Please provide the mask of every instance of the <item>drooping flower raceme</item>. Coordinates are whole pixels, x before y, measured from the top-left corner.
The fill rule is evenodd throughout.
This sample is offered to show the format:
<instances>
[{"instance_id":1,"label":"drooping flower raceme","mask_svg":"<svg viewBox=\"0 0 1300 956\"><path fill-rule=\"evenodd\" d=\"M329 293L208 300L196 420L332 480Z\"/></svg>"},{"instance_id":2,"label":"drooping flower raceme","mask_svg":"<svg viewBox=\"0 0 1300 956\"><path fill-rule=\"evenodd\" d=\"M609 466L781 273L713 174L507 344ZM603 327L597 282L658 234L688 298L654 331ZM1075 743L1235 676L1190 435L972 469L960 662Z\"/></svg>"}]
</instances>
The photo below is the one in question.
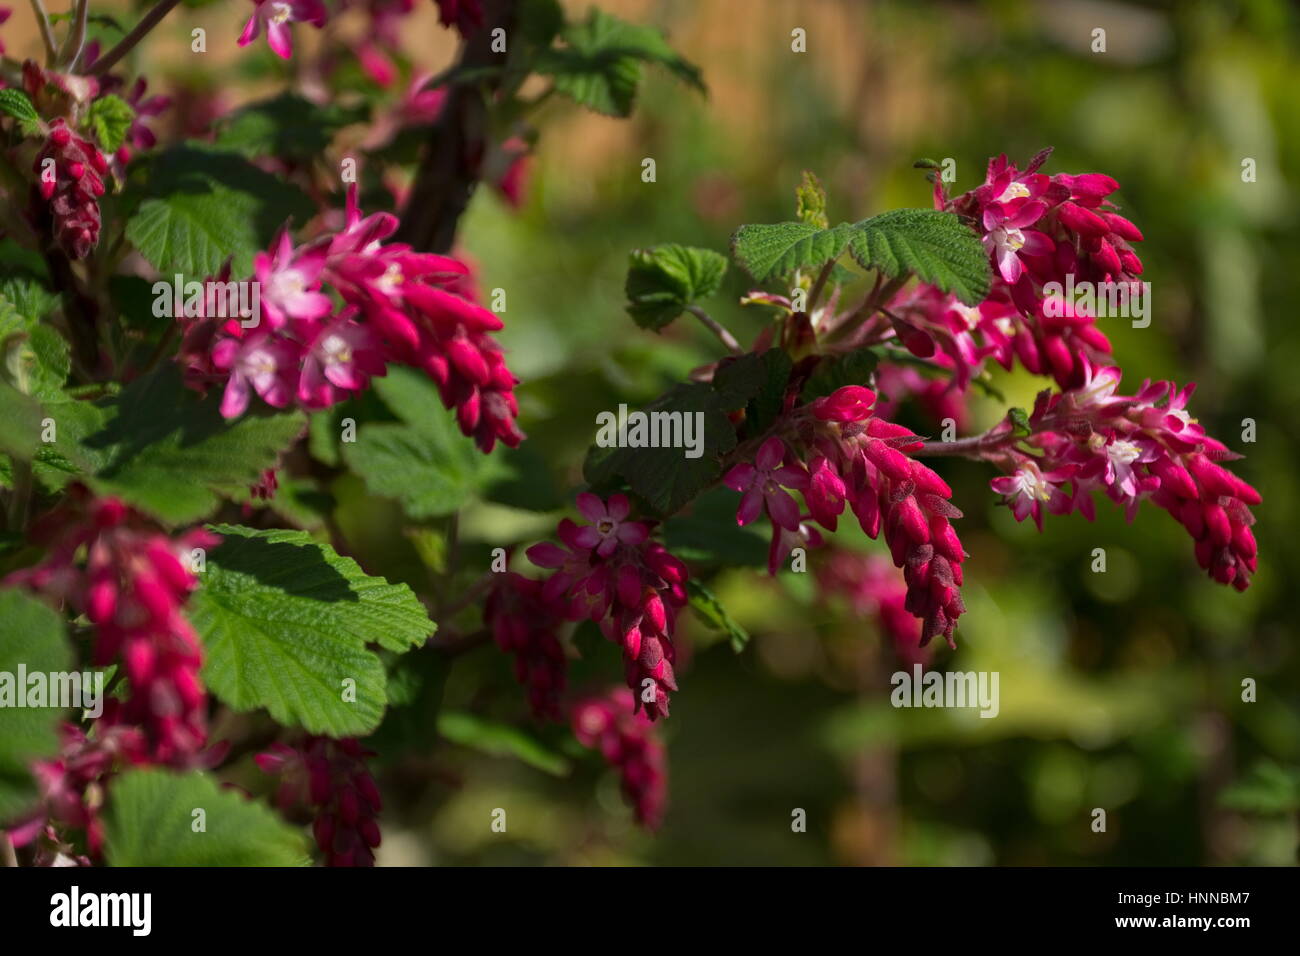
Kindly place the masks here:
<instances>
[{"instance_id":1,"label":"drooping flower raceme","mask_svg":"<svg viewBox=\"0 0 1300 956\"><path fill-rule=\"evenodd\" d=\"M622 793L633 808L635 817L642 826L652 830L658 828L666 808L667 786L665 750L656 733L655 725L645 712L635 713L632 691L620 688L604 696L583 699L573 706L570 716L573 733L583 745L599 751L605 760L619 772Z\"/></svg>"},{"instance_id":2,"label":"drooping flower raceme","mask_svg":"<svg viewBox=\"0 0 1300 956\"><path fill-rule=\"evenodd\" d=\"M191 565L193 550L213 547L220 538L199 528L172 539L162 534L146 519L115 498L96 499L74 492L66 502L35 525L33 536L48 547L44 561L11 574L4 583L24 587L86 615L96 631L92 662L101 667L116 663L122 667L127 694L108 698L98 725L105 728L121 725L140 728L140 752L131 755L136 761L184 767L194 765L206 740L206 696L198 675L202 659L199 638L183 613L184 603L198 582Z\"/></svg>"},{"instance_id":3,"label":"drooping flower raceme","mask_svg":"<svg viewBox=\"0 0 1300 956\"><path fill-rule=\"evenodd\" d=\"M1131 521L1143 500L1149 500L1170 513L1193 536L1197 561L1215 580L1245 591L1258 564L1250 507L1261 503L1259 492L1218 463L1240 457L1209 436L1185 411L1193 386L1180 389L1172 382L1145 382L1134 395L1118 394L1121 372L1116 366L1094 370L1085 360L1084 383L1077 389L1040 394L1028 422L1034 433L1025 439L1025 448L1010 447L992 457L1009 473L991 482L1019 520L1032 515L1041 528L1042 506L1055 515L1079 511L1090 520L1094 517L1093 491L1100 491L1123 508Z\"/></svg>"},{"instance_id":4,"label":"drooping flower raceme","mask_svg":"<svg viewBox=\"0 0 1300 956\"><path fill-rule=\"evenodd\" d=\"M644 709L651 720L669 713L669 693L677 689L674 667L676 651L673 641L676 613L686 602L687 567L650 536L652 528L647 522L629 521L630 503L625 495L613 494L606 502L588 491L577 496L579 509L593 524L584 526L563 518L557 531L562 544L547 542L528 548L527 555L531 562L552 572L543 585L542 597L570 620L588 618L597 623L606 637L623 648L627 685L634 693L633 706Z\"/></svg>"},{"instance_id":5,"label":"drooping flower raceme","mask_svg":"<svg viewBox=\"0 0 1300 956\"><path fill-rule=\"evenodd\" d=\"M180 359L192 387L223 386L222 414L230 419L244 413L253 395L274 407L326 408L364 389L393 362L420 368L435 381L444 404L455 411L460 429L488 453L499 442L515 447L524 437L514 421L519 411L513 390L516 382L491 334L503 328L498 317L452 288L468 272L464 264L450 257L412 252L406 245L384 243L399 226L396 217L382 212L363 217L357 207L355 185L350 191L342 229L296 247L285 232L276 239L274 252L260 253L254 262L262 313L254 323L226 317L184 316L185 332ZM335 312L330 289L344 301L344 307Z\"/></svg>"},{"instance_id":6,"label":"drooping flower raceme","mask_svg":"<svg viewBox=\"0 0 1300 956\"><path fill-rule=\"evenodd\" d=\"M313 835L329 867L365 867L374 865L374 850L382 843L377 817L382 808L382 798L365 761L375 755L354 738L337 739L307 735L294 745L277 743L254 759L261 770L281 777L276 801L283 811L306 810L311 813Z\"/></svg>"},{"instance_id":7,"label":"drooping flower raceme","mask_svg":"<svg viewBox=\"0 0 1300 956\"><path fill-rule=\"evenodd\" d=\"M921 440L908 430L872 415L875 394L863 386L847 386L793 411L785 420L784 435L767 438L758 449L752 463L743 461L733 466L723 478L724 484L743 493L736 522L747 525L765 508L774 530L769 570L772 574L796 545L819 545L820 538L811 522L833 531L847 503L865 533L874 539L883 531L896 567L902 568L907 586L906 610L922 620L921 644L941 633L951 644L957 618L965 610L960 594L964 553L950 520L962 514L948 501L952 491L934 471L905 453L921 447ZM802 491L808 514L804 515L786 489Z\"/></svg>"}]
</instances>

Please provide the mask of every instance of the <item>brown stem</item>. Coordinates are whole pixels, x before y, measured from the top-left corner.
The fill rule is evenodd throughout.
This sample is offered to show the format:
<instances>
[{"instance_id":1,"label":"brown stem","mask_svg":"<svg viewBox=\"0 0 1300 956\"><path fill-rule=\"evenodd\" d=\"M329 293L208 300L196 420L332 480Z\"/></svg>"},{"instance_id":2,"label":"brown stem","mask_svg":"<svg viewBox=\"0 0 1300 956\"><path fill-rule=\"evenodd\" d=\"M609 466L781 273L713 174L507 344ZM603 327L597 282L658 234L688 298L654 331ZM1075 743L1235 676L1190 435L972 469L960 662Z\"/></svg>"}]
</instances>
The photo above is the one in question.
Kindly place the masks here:
<instances>
[{"instance_id":1,"label":"brown stem","mask_svg":"<svg viewBox=\"0 0 1300 956\"><path fill-rule=\"evenodd\" d=\"M488 134L488 96L500 86L498 77L481 81L453 82L440 115L430 128L429 141L401 217L402 224L395 239L422 251L445 253L451 251L459 222L478 183L481 174ZM516 17L517 0L488 0L484 27L465 39L455 71L479 76L484 68L505 66L506 53L491 50L491 32L500 26L510 36Z\"/></svg>"},{"instance_id":2,"label":"brown stem","mask_svg":"<svg viewBox=\"0 0 1300 956\"><path fill-rule=\"evenodd\" d=\"M698 306L690 305L686 310L696 317L703 324L734 354L738 355L743 354L744 350L731 332L714 319L704 310Z\"/></svg>"},{"instance_id":3,"label":"brown stem","mask_svg":"<svg viewBox=\"0 0 1300 956\"><path fill-rule=\"evenodd\" d=\"M52 28L45 9L42 0L29 0L42 38L42 40L46 53L46 65L51 68L55 65L57 51Z\"/></svg>"},{"instance_id":4,"label":"brown stem","mask_svg":"<svg viewBox=\"0 0 1300 956\"><path fill-rule=\"evenodd\" d=\"M106 54L95 62L90 71L91 75L102 76L128 53L178 4L181 0L160 0L155 6L149 10L134 28Z\"/></svg>"}]
</instances>

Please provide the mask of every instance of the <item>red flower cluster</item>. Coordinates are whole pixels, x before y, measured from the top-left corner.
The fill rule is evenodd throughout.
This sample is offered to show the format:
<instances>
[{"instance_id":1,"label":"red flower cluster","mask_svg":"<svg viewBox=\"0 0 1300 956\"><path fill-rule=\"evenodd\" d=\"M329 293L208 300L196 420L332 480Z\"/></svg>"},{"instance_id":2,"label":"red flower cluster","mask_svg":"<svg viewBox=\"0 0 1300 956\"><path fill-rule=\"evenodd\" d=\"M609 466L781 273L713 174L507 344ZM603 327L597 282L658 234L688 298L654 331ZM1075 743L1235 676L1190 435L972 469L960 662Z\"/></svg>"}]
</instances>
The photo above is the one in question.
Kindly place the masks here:
<instances>
[{"instance_id":1,"label":"red flower cluster","mask_svg":"<svg viewBox=\"0 0 1300 956\"><path fill-rule=\"evenodd\" d=\"M141 731L136 727L120 726L110 727L101 721L93 739L73 724L63 724L60 729L62 741L60 755L55 759L38 761L32 767L42 798L40 810L8 832L15 847L23 847L37 840L36 864L50 866L89 865L103 853L104 833L99 811L103 803L105 781L126 764L137 763L146 749ZM84 831L88 856L75 856L72 846L59 836L59 827Z\"/></svg>"},{"instance_id":2,"label":"red flower cluster","mask_svg":"<svg viewBox=\"0 0 1300 956\"><path fill-rule=\"evenodd\" d=\"M542 587L541 598L557 607L570 621L587 617L598 623L606 637L623 647L627 683L634 693L633 707L643 707L651 720L669 713L669 692L678 690L673 669L676 653L672 638L676 613L686 602L687 568L660 544L649 539L651 526L646 522L627 521L631 506L625 495L613 494L607 503L588 491L577 496L578 509L592 524L583 526L565 518L557 530L564 547L547 541L527 550L530 561L553 572Z\"/></svg>"},{"instance_id":3,"label":"red flower cluster","mask_svg":"<svg viewBox=\"0 0 1300 956\"><path fill-rule=\"evenodd\" d=\"M350 188L343 230L295 248L286 231L281 234L274 253L259 253L254 264L261 312L245 325L238 318L190 316L180 356L191 384L200 388L224 382L222 414L230 419L244 413L254 392L274 408L297 404L310 409L326 408L363 389L393 361L420 368L435 379L445 406L455 409L459 425L487 453L499 441L513 447L524 438L514 422L519 410L513 391L516 381L491 333L503 328L497 316L452 290L453 283L468 271L463 263L448 257L413 252L407 245L383 243L399 227L397 218L384 212L361 217L354 187ZM333 302L323 290L327 283L346 304L336 315Z\"/></svg>"},{"instance_id":4,"label":"red flower cluster","mask_svg":"<svg viewBox=\"0 0 1300 956\"><path fill-rule=\"evenodd\" d=\"M61 117L51 123L47 140L33 164L33 170L37 175L37 190L41 199L47 204L55 239L70 259L85 258L98 243L101 225L98 199L106 192L102 176L108 172L107 160L93 144L73 133Z\"/></svg>"},{"instance_id":5,"label":"red flower cluster","mask_svg":"<svg viewBox=\"0 0 1300 956\"><path fill-rule=\"evenodd\" d=\"M619 771L622 792L633 808L636 819L641 825L653 830L660 826L666 806L667 786L665 750L655 731L655 725L647 714L634 712L633 693L620 687L605 696L588 698L575 704L571 712L571 723L574 734L584 746L599 750L605 760Z\"/></svg>"},{"instance_id":6,"label":"red flower cluster","mask_svg":"<svg viewBox=\"0 0 1300 956\"><path fill-rule=\"evenodd\" d=\"M1033 452L1009 448L1000 460L1008 474L991 482L1020 521L1031 515L1041 528L1042 505L1056 515L1078 510L1091 520L1094 516L1093 491L1099 489L1134 517L1141 501L1148 498L1179 520L1194 538L1197 561L1217 581L1245 591L1257 566L1256 542L1250 528L1255 521L1248 507L1262 503L1258 491L1217 463L1239 457L1209 435L1185 410L1194 387L1179 389L1173 382L1145 382L1133 397L1116 394L1122 372L1113 366L1094 371L1085 363L1085 378L1081 387L1063 392L1040 394L1028 422L1035 433L1026 440Z\"/></svg>"},{"instance_id":7,"label":"red flower cluster","mask_svg":"<svg viewBox=\"0 0 1300 956\"><path fill-rule=\"evenodd\" d=\"M563 619L553 604L544 597L542 583L511 572L497 576L484 608L484 621L500 649L514 656L516 680L527 689L531 712L539 719L563 720L560 697L565 690L567 666L564 651L556 632Z\"/></svg>"},{"instance_id":8,"label":"red flower cluster","mask_svg":"<svg viewBox=\"0 0 1300 956\"><path fill-rule=\"evenodd\" d=\"M314 810L313 835L329 867L361 867L374 865L373 849L380 845L381 833L376 818L382 807L382 799L374 780L366 766L366 759L375 755L353 738L337 739L307 735L295 747L276 742L269 751L255 756L255 762L264 772L282 777L276 800L283 811L309 807Z\"/></svg>"},{"instance_id":9,"label":"red flower cluster","mask_svg":"<svg viewBox=\"0 0 1300 956\"><path fill-rule=\"evenodd\" d=\"M1117 213L1109 198L1120 186L1112 177L1094 173L1078 175L1038 173L1052 150L1038 153L1022 172L1003 155L990 160L984 184L950 200L936 182L935 206L962 215L975 223L994 266L994 284L984 304L971 309L926 286L899 295L891 311L909 313L922 339L930 337L930 326L948 327L945 339L957 338L967 358L976 353L969 334L977 332L983 337L982 354L992 354L1009 369L1013 354L1030 372L1053 376L1062 388L1074 387L1082 380L1085 357L1095 363L1111 353L1110 341L1095 325L1096 317L1044 289L1051 283L1086 282L1132 283L1144 268L1131 243L1143 239L1135 224ZM900 333L902 341L915 351L915 343Z\"/></svg>"},{"instance_id":10,"label":"red flower cluster","mask_svg":"<svg viewBox=\"0 0 1300 956\"><path fill-rule=\"evenodd\" d=\"M810 520L833 532L847 502L865 533L874 539L883 531L896 566L903 569L908 588L905 609L923 621L921 644L942 633L951 645L957 618L965 610L959 591L962 580L961 563L965 556L950 520L962 515L948 500L953 492L934 471L904 453L922 446L919 438L906 429L872 415L875 394L862 386L847 386L790 414L786 434L771 436L759 447L753 461L735 464L722 479L725 485L743 493L736 521L745 526L765 511L774 528L768 571L774 574L796 540L817 545L821 536L806 523ZM804 515L787 489L802 491L808 514Z\"/></svg>"},{"instance_id":11,"label":"red flower cluster","mask_svg":"<svg viewBox=\"0 0 1300 956\"><path fill-rule=\"evenodd\" d=\"M199 679L201 654L199 638L181 611L197 580L189 564L191 549L212 547L221 539L206 530L195 529L174 540L164 536L149 521L115 498L93 500L74 491L65 503L34 526L33 536L49 550L42 563L13 573L3 583L27 587L85 614L97 630L92 663L101 667L120 661L128 690L124 699L113 697L105 702L101 729L122 725L141 728L140 752L131 755L136 761L179 766L193 766L206 739L206 696Z\"/></svg>"}]
</instances>

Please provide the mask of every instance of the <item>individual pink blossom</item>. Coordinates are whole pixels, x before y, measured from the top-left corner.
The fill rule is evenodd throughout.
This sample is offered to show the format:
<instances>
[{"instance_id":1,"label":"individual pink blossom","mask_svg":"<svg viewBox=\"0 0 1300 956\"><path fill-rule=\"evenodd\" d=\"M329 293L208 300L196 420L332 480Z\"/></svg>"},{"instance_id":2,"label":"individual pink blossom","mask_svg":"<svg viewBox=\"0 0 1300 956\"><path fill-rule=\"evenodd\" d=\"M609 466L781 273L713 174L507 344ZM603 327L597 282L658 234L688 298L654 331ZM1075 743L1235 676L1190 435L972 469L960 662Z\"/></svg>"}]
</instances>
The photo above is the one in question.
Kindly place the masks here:
<instances>
[{"instance_id":1,"label":"individual pink blossom","mask_svg":"<svg viewBox=\"0 0 1300 956\"><path fill-rule=\"evenodd\" d=\"M387 367L378 339L368 328L352 320L348 315L342 314L323 324L307 346L297 389L298 400L307 408L328 408L349 395L358 393L367 387L372 377L385 375Z\"/></svg>"},{"instance_id":2,"label":"individual pink blossom","mask_svg":"<svg viewBox=\"0 0 1300 956\"><path fill-rule=\"evenodd\" d=\"M1075 472L1074 467L1063 467L1043 473L1032 459L1025 459L1014 474L992 479L990 484L994 491L1004 495L1006 504L1010 507L1017 521L1023 521L1027 516L1032 516L1038 529L1042 531L1042 510L1045 505L1052 514L1067 514L1072 506L1071 496L1061 489L1061 483Z\"/></svg>"},{"instance_id":3,"label":"individual pink blossom","mask_svg":"<svg viewBox=\"0 0 1300 956\"><path fill-rule=\"evenodd\" d=\"M288 230L284 229L279 234L274 255L259 251L254 258L254 276L259 285L259 297L262 315L271 329L281 329L289 320L313 320L322 318L332 312L333 304L327 295L320 292L320 277L326 261L326 249L318 246L295 250Z\"/></svg>"},{"instance_id":4,"label":"individual pink blossom","mask_svg":"<svg viewBox=\"0 0 1300 956\"><path fill-rule=\"evenodd\" d=\"M601 558L608 558L620 544L634 547L644 541L649 533L644 523L626 521L630 512L630 502L624 494L613 494L607 503L588 491L578 495L576 500L579 511L591 524L580 529L575 539L581 547L594 549Z\"/></svg>"},{"instance_id":5,"label":"individual pink blossom","mask_svg":"<svg viewBox=\"0 0 1300 956\"><path fill-rule=\"evenodd\" d=\"M327 12L322 0L254 0L255 9L246 24L238 40L239 47L247 46L259 36L262 28L266 29L268 46L281 58L288 59L292 56L292 34L287 24L294 22L307 22L318 28L326 24Z\"/></svg>"},{"instance_id":6,"label":"individual pink blossom","mask_svg":"<svg viewBox=\"0 0 1300 956\"><path fill-rule=\"evenodd\" d=\"M244 414L253 391L272 407L285 408L295 398L302 349L294 342L276 337L269 333L256 333L244 339L224 338L213 348L213 360L218 368L228 371L229 376L220 408L223 417L234 418Z\"/></svg>"},{"instance_id":7,"label":"individual pink blossom","mask_svg":"<svg viewBox=\"0 0 1300 956\"><path fill-rule=\"evenodd\" d=\"M754 521L765 511L775 524L793 532L799 525L799 508L797 503L784 488L806 489L809 480L806 471L799 467L784 464L787 450L783 441L775 436L766 440L759 449L752 464L747 462L738 463L730 469L722 480L726 486L743 494L737 514L737 524L744 526Z\"/></svg>"}]
</instances>

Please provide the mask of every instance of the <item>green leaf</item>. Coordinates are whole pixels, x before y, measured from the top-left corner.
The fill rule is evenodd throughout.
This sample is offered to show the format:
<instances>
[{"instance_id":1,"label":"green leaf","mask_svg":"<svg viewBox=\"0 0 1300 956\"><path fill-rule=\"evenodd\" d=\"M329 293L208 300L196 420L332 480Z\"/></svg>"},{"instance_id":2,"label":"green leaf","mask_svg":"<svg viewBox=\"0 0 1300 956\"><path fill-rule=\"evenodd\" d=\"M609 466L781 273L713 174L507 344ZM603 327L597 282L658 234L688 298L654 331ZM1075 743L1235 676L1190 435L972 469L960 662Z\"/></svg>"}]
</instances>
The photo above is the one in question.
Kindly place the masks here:
<instances>
[{"instance_id":1,"label":"green leaf","mask_svg":"<svg viewBox=\"0 0 1300 956\"><path fill-rule=\"evenodd\" d=\"M736 523L737 495L728 488L714 488L697 497L691 504L689 513L674 516L665 522L663 528L665 544L675 556L693 566L712 565L731 567L766 567L769 541L754 525L742 527Z\"/></svg>"},{"instance_id":2,"label":"green leaf","mask_svg":"<svg viewBox=\"0 0 1300 956\"><path fill-rule=\"evenodd\" d=\"M963 302L972 305L979 303L988 293L992 277L987 254L977 236L955 214L931 209L900 209L861 221L848 228L848 251L861 266L895 277L910 273L922 280L954 294Z\"/></svg>"},{"instance_id":3,"label":"green leaf","mask_svg":"<svg viewBox=\"0 0 1300 956\"><path fill-rule=\"evenodd\" d=\"M135 115L134 110L126 101L113 94L107 94L92 101L86 113L86 121L94 137L105 152L115 152L124 142Z\"/></svg>"},{"instance_id":4,"label":"green leaf","mask_svg":"<svg viewBox=\"0 0 1300 956\"><path fill-rule=\"evenodd\" d=\"M622 117L630 116L635 100L643 63L657 64L665 67L679 79L700 90L705 89L699 70L675 52L660 33L651 27L626 22L594 7L585 22L570 25L560 34L563 46L543 51L534 64L535 72L553 77L555 89L581 105L603 114Z\"/></svg>"},{"instance_id":5,"label":"green leaf","mask_svg":"<svg viewBox=\"0 0 1300 956\"><path fill-rule=\"evenodd\" d=\"M184 144L162 152L146 162L147 176L140 200L126 226L126 236L146 260L168 279L174 274L201 278L216 275L226 258L233 256L233 276L250 275L254 253L269 245L275 234L290 218L302 223L314 215L314 205L298 188L262 171L238 155Z\"/></svg>"},{"instance_id":6,"label":"green leaf","mask_svg":"<svg viewBox=\"0 0 1300 956\"><path fill-rule=\"evenodd\" d=\"M419 371L395 366L385 377L374 380L374 389L393 412L402 419L402 423L367 423L359 428L356 441L341 444L343 459L372 493L397 499L408 516L421 519L454 513L483 489L511 474L497 455L484 456L471 439L461 434L452 413L442 407L435 384Z\"/></svg>"},{"instance_id":7,"label":"green leaf","mask_svg":"<svg viewBox=\"0 0 1300 956\"><path fill-rule=\"evenodd\" d=\"M728 637L733 651L740 653L749 641L750 635L733 620L712 591L698 579L692 578L687 583L688 597L691 608L712 628L724 632Z\"/></svg>"},{"instance_id":8,"label":"green leaf","mask_svg":"<svg viewBox=\"0 0 1300 956\"><path fill-rule=\"evenodd\" d=\"M13 385L22 393L38 399L59 399L70 370L69 344L54 328L40 322L39 315L33 318L23 314L0 291L0 380Z\"/></svg>"},{"instance_id":9,"label":"green leaf","mask_svg":"<svg viewBox=\"0 0 1300 956\"><path fill-rule=\"evenodd\" d=\"M0 450L24 461L29 461L36 455L41 429L42 411L40 405L32 399L7 384L0 382Z\"/></svg>"},{"instance_id":10,"label":"green leaf","mask_svg":"<svg viewBox=\"0 0 1300 956\"><path fill-rule=\"evenodd\" d=\"M201 586L191 598L189 617L203 639L206 653L202 676L213 693L238 712L264 706L279 723L337 737L364 735L379 725L386 703L384 667L368 643L399 653L421 644L436 630L422 605L408 586L365 574L355 562L300 531L264 530L222 525L213 527L224 542L209 554ZM345 699L345 682L355 680L355 701Z\"/></svg>"},{"instance_id":11,"label":"green leaf","mask_svg":"<svg viewBox=\"0 0 1300 956\"><path fill-rule=\"evenodd\" d=\"M727 258L710 250L671 244L667 244L631 252L625 288L628 301L627 310L640 327L659 331L671 322L689 305L712 295L718 290L727 266Z\"/></svg>"},{"instance_id":12,"label":"green leaf","mask_svg":"<svg viewBox=\"0 0 1300 956\"><path fill-rule=\"evenodd\" d=\"M22 90L12 87L0 88L0 112L15 118L20 129L26 135L36 135L39 131L39 116L28 96Z\"/></svg>"},{"instance_id":13,"label":"green leaf","mask_svg":"<svg viewBox=\"0 0 1300 956\"><path fill-rule=\"evenodd\" d=\"M222 498L241 495L303 433L306 418L300 413L252 413L230 423L220 416L218 392L202 398L182 385L179 370L170 363L132 383L118 395L96 404L104 425L75 443L68 456L73 464L90 473L89 483L101 492L119 495L131 504L167 522L182 524L201 519L215 510ZM76 421L65 421L59 410L67 405L46 409L63 431L66 425L76 431Z\"/></svg>"},{"instance_id":14,"label":"green leaf","mask_svg":"<svg viewBox=\"0 0 1300 956\"><path fill-rule=\"evenodd\" d=\"M1033 433L1030 425L1027 412L1022 408L1018 407L1014 407L1008 410L1007 417L1008 422L1012 425L1013 433L1016 437L1026 437Z\"/></svg>"},{"instance_id":15,"label":"green leaf","mask_svg":"<svg viewBox=\"0 0 1300 956\"><path fill-rule=\"evenodd\" d=\"M201 772L175 773L157 769L130 770L113 781L104 817L106 859L110 865L124 867L187 866L230 867L265 866L300 866L309 863L304 833L280 820L267 806L250 801L238 791L220 788L215 779Z\"/></svg>"},{"instance_id":16,"label":"green leaf","mask_svg":"<svg viewBox=\"0 0 1300 956\"><path fill-rule=\"evenodd\" d=\"M246 105L222 121L216 142L217 147L251 157L271 156L301 162L309 162L322 154L340 130L349 125L365 121L368 110L364 107L347 107L332 103L318 104L290 92L284 92L274 97Z\"/></svg>"},{"instance_id":17,"label":"green leaf","mask_svg":"<svg viewBox=\"0 0 1300 956\"><path fill-rule=\"evenodd\" d=\"M1290 814L1300 810L1300 770L1288 769L1266 759L1256 764L1247 775L1224 790L1220 797L1220 802L1225 808L1258 815Z\"/></svg>"},{"instance_id":18,"label":"green leaf","mask_svg":"<svg viewBox=\"0 0 1300 956\"><path fill-rule=\"evenodd\" d=\"M792 370L792 360L784 350L773 348L761 353L750 353L720 365L714 377L713 385L726 409L746 408L746 416L743 434L747 437L754 437L765 432L784 409L785 394Z\"/></svg>"},{"instance_id":19,"label":"green leaf","mask_svg":"<svg viewBox=\"0 0 1300 956\"><path fill-rule=\"evenodd\" d=\"M878 363L878 356L868 347L843 354L823 357L803 387L800 398L802 403L806 403L831 394L842 387L850 385L866 386Z\"/></svg>"},{"instance_id":20,"label":"green leaf","mask_svg":"<svg viewBox=\"0 0 1300 956\"><path fill-rule=\"evenodd\" d=\"M520 729L463 712L444 712L439 715L437 724L439 732L450 742L496 757L513 757L535 768L556 776L568 774L570 763L566 758L546 747L534 737Z\"/></svg>"},{"instance_id":21,"label":"green leaf","mask_svg":"<svg viewBox=\"0 0 1300 956\"><path fill-rule=\"evenodd\" d=\"M819 268L836 259L844 252L851 228L846 223L830 228L822 228L807 222L784 222L786 223L742 225L733 235L731 242L733 257L759 283L773 277L784 276L804 268Z\"/></svg>"},{"instance_id":22,"label":"green leaf","mask_svg":"<svg viewBox=\"0 0 1300 956\"><path fill-rule=\"evenodd\" d=\"M626 480L633 491L664 517L676 512L717 478L721 469L719 458L735 446L736 434L718 394L709 384L689 383L677 386L641 411L647 415L644 439L650 442L652 431L656 436L664 434L665 425L677 425L669 431L669 440L684 440L688 422L696 449L677 447L590 447L584 466L584 477L593 486L607 486L616 476ZM640 441L630 413L628 433L621 441ZM687 450L700 452L698 457L686 457Z\"/></svg>"},{"instance_id":23,"label":"green leaf","mask_svg":"<svg viewBox=\"0 0 1300 956\"><path fill-rule=\"evenodd\" d=\"M801 185L796 189L797 217L799 221L823 230L830 227L826 212L826 196L820 180L812 172L804 170Z\"/></svg>"},{"instance_id":24,"label":"green leaf","mask_svg":"<svg viewBox=\"0 0 1300 956\"><path fill-rule=\"evenodd\" d=\"M32 761L58 753L59 743L56 727L64 709L52 707L17 707L11 699L0 706L0 823L8 822L33 804L37 794L30 767ZM0 594L0 673L15 681L20 664L30 673L67 672L72 665L71 651L65 638L62 618L42 603L18 591L4 589ZM15 691L24 692L26 688L13 687Z\"/></svg>"}]
</instances>

